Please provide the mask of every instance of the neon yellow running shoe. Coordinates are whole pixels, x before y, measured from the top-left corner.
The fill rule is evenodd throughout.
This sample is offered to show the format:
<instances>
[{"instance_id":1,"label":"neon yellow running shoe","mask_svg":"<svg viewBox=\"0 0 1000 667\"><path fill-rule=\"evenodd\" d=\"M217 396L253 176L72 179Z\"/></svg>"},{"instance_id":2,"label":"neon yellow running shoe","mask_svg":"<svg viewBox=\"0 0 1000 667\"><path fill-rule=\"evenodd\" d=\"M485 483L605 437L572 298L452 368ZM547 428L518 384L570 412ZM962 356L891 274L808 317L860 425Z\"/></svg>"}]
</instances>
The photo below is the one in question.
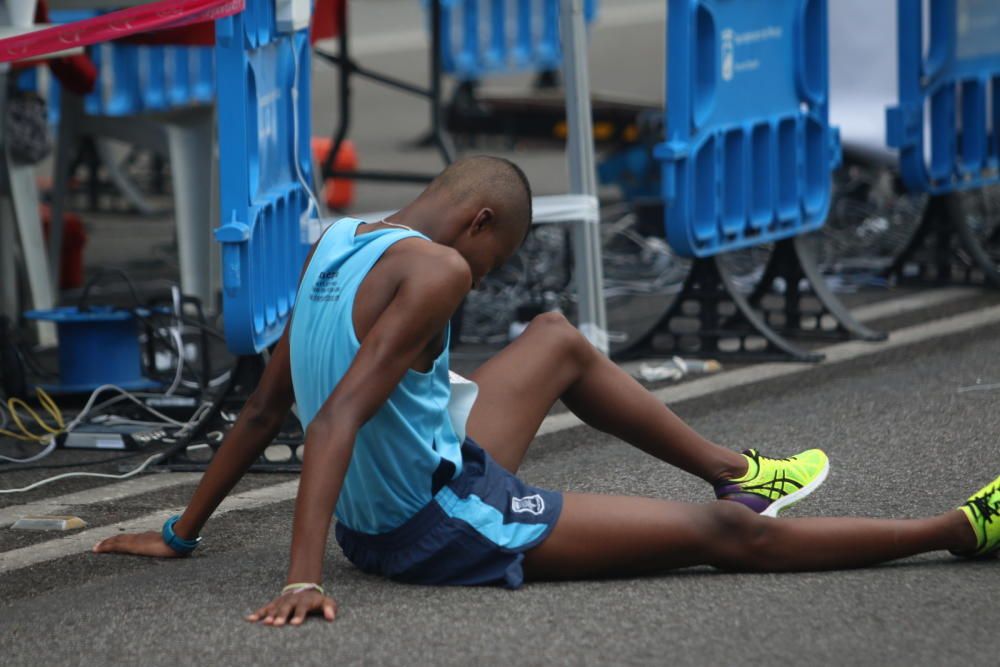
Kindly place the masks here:
<instances>
[{"instance_id":1,"label":"neon yellow running shoe","mask_svg":"<svg viewBox=\"0 0 1000 667\"><path fill-rule=\"evenodd\" d=\"M752 449L742 452L748 460L749 468L747 474L742 477L718 482L714 485L717 498L739 502L765 516L776 517L779 511L801 500L817 489L825 480L829 471L829 461L825 453L818 449L811 449L790 458L780 459L765 457Z\"/></svg>"},{"instance_id":2,"label":"neon yellow running shoe","mask_svg":"<svg viewBox=\"0 0 1000 667\"><path fill-rule=\"evenodd\" d=\"M984 487L958 509L965 514L971 525L977 540L977 545L974 551L966 553L952 552L961 556L975 558L1000 554L1000 476L992 482Z\"/></svg>"}]
</instances>

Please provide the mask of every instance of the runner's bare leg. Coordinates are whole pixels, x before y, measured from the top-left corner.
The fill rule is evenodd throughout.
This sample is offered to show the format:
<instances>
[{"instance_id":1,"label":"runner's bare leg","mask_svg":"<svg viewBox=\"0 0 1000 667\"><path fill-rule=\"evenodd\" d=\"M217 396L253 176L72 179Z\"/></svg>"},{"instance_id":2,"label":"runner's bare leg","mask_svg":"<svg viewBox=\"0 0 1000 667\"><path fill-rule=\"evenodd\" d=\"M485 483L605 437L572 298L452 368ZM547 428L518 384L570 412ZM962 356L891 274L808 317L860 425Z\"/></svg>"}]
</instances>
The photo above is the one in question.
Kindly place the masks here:
<instances>
[{"instance_id":1,"label":"runner's bare leg","mask_svg":"<svg viewBox=\"0 0 1000 667\"><path fill-rule=\"evenodd\" d=\"M926 519L894 520L858 518L810 518L776 519L761 516L741 504L723 501L700 504L688 504L645 498L566 493L560 519L547 539L526 554L525 571L529 579L570 579L647 574L696 565L709 565L729 570L773 572L823 570L859 567L931 551L950 549L960 551L973 549L977 542L967 518L957 510Z\"/></svg>"},{"instance_id":2,"label":"runner's bare leg","mask_svg":"<svg viewBox=\"0 0 1000 667\"><path fill-rule=\"evenodd\" d=\"M686 424L640 384L594 348L562 315L549 313L535 318L520 337L471 375L480 387L480 393L469 419L467 431L498 463L515 473L540 425L554 403L560 399L587 424L628 442L656 457L710 482L744 474L748 465L742 455L705 439Z\"/></svg>"}]
</instances>

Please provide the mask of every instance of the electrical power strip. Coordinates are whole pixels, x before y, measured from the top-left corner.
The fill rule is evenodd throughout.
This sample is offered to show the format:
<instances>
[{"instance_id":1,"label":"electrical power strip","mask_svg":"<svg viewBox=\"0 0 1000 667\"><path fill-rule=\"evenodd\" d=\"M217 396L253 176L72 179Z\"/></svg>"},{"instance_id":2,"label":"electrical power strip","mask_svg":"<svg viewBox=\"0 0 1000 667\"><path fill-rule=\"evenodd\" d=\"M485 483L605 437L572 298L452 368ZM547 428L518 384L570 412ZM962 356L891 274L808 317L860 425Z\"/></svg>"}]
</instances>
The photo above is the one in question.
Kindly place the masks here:
<instances>
[{"instance_id":1,"label":"electrical power strip","mask_svg":"<svg viewBox=\"0 0 1000 667\"><path fill-rule=\"evenodd\" d=\"M150 426L128 425L84 424L67 433L63 433L57 436L57 445L62 448L73 449L127 450L139 449L149 442L151 433Z\"/></svg>"}]
</instances>

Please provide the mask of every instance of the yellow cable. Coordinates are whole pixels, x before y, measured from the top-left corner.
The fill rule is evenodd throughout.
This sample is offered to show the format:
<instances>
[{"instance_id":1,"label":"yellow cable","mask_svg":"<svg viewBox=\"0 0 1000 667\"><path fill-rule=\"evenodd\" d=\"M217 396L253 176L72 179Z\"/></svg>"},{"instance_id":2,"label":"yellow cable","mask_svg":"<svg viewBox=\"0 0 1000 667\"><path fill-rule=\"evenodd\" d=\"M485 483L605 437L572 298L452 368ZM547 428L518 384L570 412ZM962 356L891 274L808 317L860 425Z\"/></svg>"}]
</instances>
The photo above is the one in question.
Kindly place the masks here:
<instances>
[{"instance_id":1,"label":"yellow cable","mask_svg":"<svg viewBox=\"0 0 1000 667\"><path fill-rule=\"evenodd\" d=\"M39 438L33 435L29 436L17 433L4 429L0 429L0 435L7 436L7 437L22 441L39 442ZM0 411L5 407L10 408L3 403L0 403Z\"/></svg>"},{"instance_id":2,"label":"yellow cable","mask_svg":"<svg viewBox=\"0 0 1000 667\"><path fill-rule=\"evenodd\" d=\"M55 423L55 427L51 426L30 406L20 398L12 398L8 400L6 406L11 415L14 422L20 430L22 434L0 429L0 435L5 435L22 441L47 442L51 436L61 433L65 428L65 423L61 411L49 394L40 388L36 388L37 396L40 404ZM19 407L26 411L35 422L45 433L37 434L27 428L18 412Z\"/></svg>"},{"instance_id":3,"label":"yellow cable","mask_svg":"<svg viewBox=\"0 0 1000 667\"><path fill-rule=\"evenodd\" d=\"M37 437L28 437L9 431L5 429L0 429L0 435L1 435L17 440L21 441L34 442L43 442Z\"/></svg>"}]
</instances>

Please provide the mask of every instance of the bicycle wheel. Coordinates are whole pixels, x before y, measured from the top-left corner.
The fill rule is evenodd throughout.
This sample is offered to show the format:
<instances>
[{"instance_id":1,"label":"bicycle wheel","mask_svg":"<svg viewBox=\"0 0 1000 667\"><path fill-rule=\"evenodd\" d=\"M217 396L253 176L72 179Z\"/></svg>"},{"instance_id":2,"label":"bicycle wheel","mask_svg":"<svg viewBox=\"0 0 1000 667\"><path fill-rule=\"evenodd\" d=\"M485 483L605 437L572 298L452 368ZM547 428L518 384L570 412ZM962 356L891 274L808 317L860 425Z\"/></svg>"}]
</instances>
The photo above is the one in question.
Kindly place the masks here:
<instances>
[{"instance_id":1,"label":"bicycle wheel","mask_svg":"<svg viewBox=\"0 0 1000 667\"><path fill-rule=\"evenodd\" d=\"M823 272L850 287L883 284L884 273L908 246L919 228L928 200L927 195L908 193L895 171L887 165L873 163L858 157L845 156L845 165L834 174L833 197L827 221L821 229L807 236L806 240Z\"/></svg>"},{"instance_id":2,"label":"bicycle wheel","mask_svg":"<svg viewBox=\"0 0 1000 667\"><path fill-rule=\"evenodd\" d=\"M955 219L952 221L968 256L960 258L970 266L981 271L985 281L995 287L1000 287L1000 185L993 185L974 190L966 191L959 195L959 205L954 213Z\"/></svg>"}]
</instances>

